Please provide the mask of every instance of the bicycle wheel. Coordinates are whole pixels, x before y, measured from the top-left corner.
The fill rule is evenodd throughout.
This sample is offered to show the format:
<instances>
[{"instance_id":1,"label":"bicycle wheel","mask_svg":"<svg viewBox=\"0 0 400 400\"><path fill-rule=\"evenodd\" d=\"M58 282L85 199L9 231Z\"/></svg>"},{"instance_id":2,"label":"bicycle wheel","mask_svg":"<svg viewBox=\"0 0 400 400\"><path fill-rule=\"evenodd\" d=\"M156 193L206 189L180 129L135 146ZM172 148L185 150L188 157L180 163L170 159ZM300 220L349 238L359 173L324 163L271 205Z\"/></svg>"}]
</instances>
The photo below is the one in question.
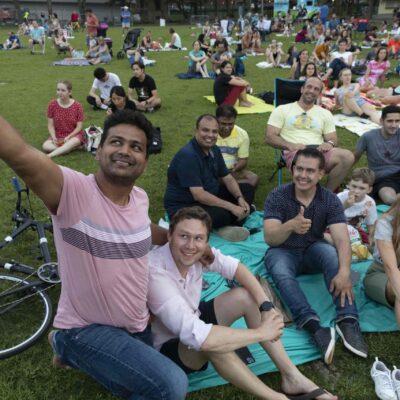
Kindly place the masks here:
<instances>
[{"instance_id":1,"label":"bicycle wheel","mask_svg":"<svg viewBox=\"0 0 400 400\"><path fill-rule=\"evenodd\" d=\"M44 335L50 326L52 318L52 307L51 302L47 294L36 287L24 288L29 282L24 280L19 277L0 273L0 360L19 353L30 347ZM12 289L19 289L13 293L7 293Z\"/></svg>"}]
</instances>

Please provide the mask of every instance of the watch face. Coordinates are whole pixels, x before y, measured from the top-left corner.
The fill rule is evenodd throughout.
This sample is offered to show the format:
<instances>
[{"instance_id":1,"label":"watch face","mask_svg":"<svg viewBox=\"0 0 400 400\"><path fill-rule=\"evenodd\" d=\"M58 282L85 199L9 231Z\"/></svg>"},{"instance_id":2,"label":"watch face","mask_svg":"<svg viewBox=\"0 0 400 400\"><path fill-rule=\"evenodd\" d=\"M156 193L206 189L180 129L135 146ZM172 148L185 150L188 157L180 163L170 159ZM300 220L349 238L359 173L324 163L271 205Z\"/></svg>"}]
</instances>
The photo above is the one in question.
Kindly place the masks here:
<instances>
[{"instance_id":1,"label":"watch face","mask_svg":"<svg viewBox=\"0 0 400 400\"><path fill-rule=\"evenodd\" d=\"M274 307L273 303L269 301L266 301L262 303L260 307L260 311L262 312L263 311L270 311L273 307L274 309Z\"/></svg>"}]
</instances>

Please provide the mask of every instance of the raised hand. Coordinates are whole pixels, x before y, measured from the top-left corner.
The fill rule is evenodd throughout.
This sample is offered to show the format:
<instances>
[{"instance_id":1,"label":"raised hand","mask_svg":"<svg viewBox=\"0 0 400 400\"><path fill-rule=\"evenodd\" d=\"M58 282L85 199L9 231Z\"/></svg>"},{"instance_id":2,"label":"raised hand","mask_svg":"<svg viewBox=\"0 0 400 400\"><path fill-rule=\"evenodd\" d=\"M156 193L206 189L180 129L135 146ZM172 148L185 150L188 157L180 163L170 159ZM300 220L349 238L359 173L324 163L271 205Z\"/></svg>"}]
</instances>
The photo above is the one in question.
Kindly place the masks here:
<instances>
[{"instance_id":1,"label":"raised hand","mask_svg":"<svg viewBox=\"0 0 400 400\"><path fill-rule=\"evenodd\" d=\"M301 206L298 215L294 218L292 220L293 227L293 231L298 234L304 234L308 232L311 227L312 223L311 219L308 219L304 217L304 206Z\"/></svg>"}]
</instances>

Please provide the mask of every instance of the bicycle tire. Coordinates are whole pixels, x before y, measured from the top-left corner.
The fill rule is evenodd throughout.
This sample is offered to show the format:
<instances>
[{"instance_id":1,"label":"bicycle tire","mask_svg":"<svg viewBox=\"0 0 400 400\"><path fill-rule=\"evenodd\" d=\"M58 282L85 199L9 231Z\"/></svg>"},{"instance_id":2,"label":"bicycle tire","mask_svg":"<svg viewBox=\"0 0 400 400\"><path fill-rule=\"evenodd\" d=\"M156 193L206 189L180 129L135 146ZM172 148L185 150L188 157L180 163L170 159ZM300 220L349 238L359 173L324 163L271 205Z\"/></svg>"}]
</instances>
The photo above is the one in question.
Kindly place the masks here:
<instances>
[{"instance_id":1,"label":"bicycle tire","mask_svg":"<svg viewBox=\"0 0 400 400\"><path fill-rule=\"evenodd\" d=\"M0 315L0 359L4 359L15 355L22 352L30 347L43 337L51 325L52 319L52 304L47 294L35 286L20 292L18 294L2 295L7 290L13 287L25 287L29 282L16 275L0 274Z\"/></svg>"}]
</instances>

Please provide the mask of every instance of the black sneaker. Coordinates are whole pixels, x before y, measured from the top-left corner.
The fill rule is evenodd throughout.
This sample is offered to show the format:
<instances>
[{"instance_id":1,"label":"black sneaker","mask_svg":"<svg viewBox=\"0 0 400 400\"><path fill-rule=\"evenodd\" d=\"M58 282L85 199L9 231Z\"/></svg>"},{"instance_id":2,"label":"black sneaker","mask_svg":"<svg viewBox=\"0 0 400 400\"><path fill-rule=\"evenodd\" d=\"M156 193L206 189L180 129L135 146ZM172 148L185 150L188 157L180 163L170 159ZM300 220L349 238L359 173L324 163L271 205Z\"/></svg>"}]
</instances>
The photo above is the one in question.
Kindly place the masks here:
<instances>
[{"instance_id":1,"label":"black sneaker","mask_svg":"<svg viewBox=\"0 0 400 400\"><path fill-rule=\"evenodd\" d=\"M368 348L363 338L358 321L354 320L354 322L341 321L336 324L336 330L342 339L345 347L352 352L357 355L361 357L366 358L368 354Z\"/></svg>"},{"instance_id":2,"label":"black sneaker","mask_svg":"<svg viewBox=\"0 0 400 400\"><path fill-rule=\"evenodd\" d=\"M312 336L312 339L315 344L321 353L323 360L326 364L330 364L332 362L335 346L335 331L333 327L326 327L318 329Z\"/></svg>"}]
</instances>

